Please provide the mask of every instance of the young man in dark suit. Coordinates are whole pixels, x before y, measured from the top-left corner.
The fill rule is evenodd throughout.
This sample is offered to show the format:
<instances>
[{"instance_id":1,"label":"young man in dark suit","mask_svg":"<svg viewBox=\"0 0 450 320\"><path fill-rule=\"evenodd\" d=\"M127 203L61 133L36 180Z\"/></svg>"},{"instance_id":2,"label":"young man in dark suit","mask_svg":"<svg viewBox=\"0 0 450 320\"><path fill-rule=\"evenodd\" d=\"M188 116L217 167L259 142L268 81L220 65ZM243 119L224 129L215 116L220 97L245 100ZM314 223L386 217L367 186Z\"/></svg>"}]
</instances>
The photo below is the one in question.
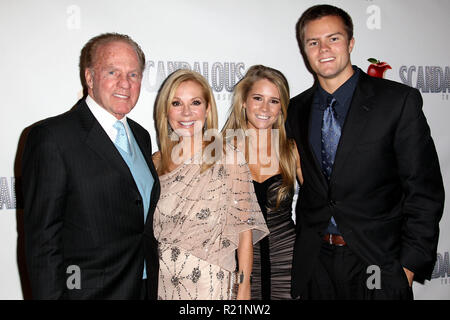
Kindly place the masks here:
<instances>
[{"instance_id":1,"label":"young man in dark suit","mask_svg":"<svg viewBox=\"0 0 450 320\"><path fill-rule=\"evenodd\" d=\"M305 11L296 25L297 38L304 59L316 80L313 87L291 99L286 125L288 135L295 139L299 151L304 181L297 206L297 237L294 252L292 283L292 297L303 299L412 299L412 280L430 279L435 261L439 230L439 222L443 211L444 191L437 154L422 108L422 99L418 90L392 81L370 77L350 62L350 55L355 43L351 18L344 10L329 5L317 5Z\"/></svg>"},{"instance_id":2,"label":"young man in dark suit","mask_svg":"<svg viewBox=\"0 0 450 320\"><path fill-rule=\"evenodd\" d=\"M126 116L134 107L139 97L143 70L145 66L145 56L138 44L126 35L116 34L102 34L90 40L83 48L80 59L80 73L87 95L68 112L42 121L32 128L28 137L23 158L24 214L26 260L34 299L127 299L156 298L159 266L156 241L153 234L153 215L159 196L159 181L152 159L150 136L146 130Z\"/></svg>"}]
</instances>

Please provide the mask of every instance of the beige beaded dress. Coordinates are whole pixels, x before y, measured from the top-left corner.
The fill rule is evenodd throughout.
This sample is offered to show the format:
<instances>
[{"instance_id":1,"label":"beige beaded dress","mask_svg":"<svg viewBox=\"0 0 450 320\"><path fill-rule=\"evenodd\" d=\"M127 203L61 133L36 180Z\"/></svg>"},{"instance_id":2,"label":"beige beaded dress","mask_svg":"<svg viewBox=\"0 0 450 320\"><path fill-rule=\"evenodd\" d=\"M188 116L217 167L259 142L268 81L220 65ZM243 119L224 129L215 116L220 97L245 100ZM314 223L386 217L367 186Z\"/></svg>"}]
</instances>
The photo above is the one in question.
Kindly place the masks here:
<instances>
[{"instance_id":1,"label":"beige beaded dress","mask_svg":"<svg viewBox=\"0 0 450 320\"><path fill-rule=\"evenodd\" d=\"M160 176L161 194L154 216L154 232L159 244L160 265L158 291L158 299L167 300L214 300L231 299L230 275L236 268L236 252L239 242L239 233L251 229L254 244L269 233L255 195L251 175L242 153L227 146L226 156L201 174L200 155L182 164L169 173Z\"/></svg>"}]
</instances>

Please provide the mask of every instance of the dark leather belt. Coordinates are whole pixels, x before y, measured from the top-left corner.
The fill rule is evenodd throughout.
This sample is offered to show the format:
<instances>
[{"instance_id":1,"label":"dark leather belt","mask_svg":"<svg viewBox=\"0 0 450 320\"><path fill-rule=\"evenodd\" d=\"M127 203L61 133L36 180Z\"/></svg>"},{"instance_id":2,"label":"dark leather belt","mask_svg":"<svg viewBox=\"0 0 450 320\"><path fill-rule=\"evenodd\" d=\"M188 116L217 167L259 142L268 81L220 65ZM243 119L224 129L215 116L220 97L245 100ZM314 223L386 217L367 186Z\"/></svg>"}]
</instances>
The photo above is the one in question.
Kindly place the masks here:
<instances>
[{"instance_id":1,"label":"dark leather belt","mask_svg":"<svg viewBox=\"0 0 450 320\"><path fill-rule=\"evenodd\" d=\"M346 243L343 237L339 235L331 234L326 234L323 238L324 241L332 245L341 246L345 246L346 244Z\"/></svg>"}]
</instances>

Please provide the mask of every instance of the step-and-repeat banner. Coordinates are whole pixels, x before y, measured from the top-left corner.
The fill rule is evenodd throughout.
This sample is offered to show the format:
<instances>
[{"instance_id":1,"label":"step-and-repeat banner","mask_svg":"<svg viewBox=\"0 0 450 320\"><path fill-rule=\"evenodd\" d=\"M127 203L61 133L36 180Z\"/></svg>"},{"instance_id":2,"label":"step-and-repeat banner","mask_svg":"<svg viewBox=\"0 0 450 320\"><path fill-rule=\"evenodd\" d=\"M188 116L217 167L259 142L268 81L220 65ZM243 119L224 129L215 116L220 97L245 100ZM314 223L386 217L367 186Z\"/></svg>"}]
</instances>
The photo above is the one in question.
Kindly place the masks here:
<instances>
[{"instance_id":1,"label":"step-and-repeat banner","mask_svg":"<svg viewBox=\"0 0 450 320\"><path fill-rule=\"evenodd\" d=\"M310 87L314 79L307 70L299 52L295 36L295 25L303 10L320 2L308 0L251 0L247 1L173 0L157 1L135 0L124 1L112 0L85 1L69 0L20 1L4 0L0 2L0 37L2 44L0 59L1 120L0 191L0 299L17 299L30 298L24 266L23 243L23 215L20 191L20 156L23 146L24 130L36 121L68 111L81 95L78 65L80 50L91 37L106 32L117 32L127 34L140 44L146 54L147 62L140 99L130 116L142 125L152 134L154 151L157 147L153 119L153 107L156 94L164 78L177 68L190 68L203 74L209 81L218 104L220 121L219 126L223 125L230 104L233 87L251 65L262 64L279 69L286 75L293 96ZM392 68L385 71L384 77L419 89L423 96L424 108L438 152L446 189L450 191L450 45L448 40L450 0L342 0L338 1L320 1L341 7L351 15L354 22L356 43L352 55L352 63L367 71L370 65L368 58L374 58L387 63ZM440 224L441 230L437 259L431 281L422 284L414 283L415 299L450 299L449 257L450 247L450 210L448 201Z\"/></svg>"}]
</instances>

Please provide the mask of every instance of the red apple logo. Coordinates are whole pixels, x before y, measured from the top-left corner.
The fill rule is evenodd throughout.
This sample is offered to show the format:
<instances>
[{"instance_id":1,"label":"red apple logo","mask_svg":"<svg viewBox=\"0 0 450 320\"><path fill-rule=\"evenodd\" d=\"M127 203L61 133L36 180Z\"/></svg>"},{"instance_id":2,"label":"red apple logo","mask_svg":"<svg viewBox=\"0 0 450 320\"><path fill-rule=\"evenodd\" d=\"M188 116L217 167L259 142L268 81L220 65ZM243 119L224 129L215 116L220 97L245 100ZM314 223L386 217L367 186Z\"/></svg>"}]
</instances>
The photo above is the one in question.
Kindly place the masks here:
<instances>
[{"instance_id":1,"label":"red apple logo","mask_svg":"<svg viewBox=\"0 0 450 320\"><path fill-rule=\"evenodd\" d=\"M374 77L383 78L384 74L387 69L392 69L390 65L385 62L381 62L377 59L373 58L369 58L368 61L371 63L368 68L367 73L369 75Z\"/></svg>"}]
</instances>

